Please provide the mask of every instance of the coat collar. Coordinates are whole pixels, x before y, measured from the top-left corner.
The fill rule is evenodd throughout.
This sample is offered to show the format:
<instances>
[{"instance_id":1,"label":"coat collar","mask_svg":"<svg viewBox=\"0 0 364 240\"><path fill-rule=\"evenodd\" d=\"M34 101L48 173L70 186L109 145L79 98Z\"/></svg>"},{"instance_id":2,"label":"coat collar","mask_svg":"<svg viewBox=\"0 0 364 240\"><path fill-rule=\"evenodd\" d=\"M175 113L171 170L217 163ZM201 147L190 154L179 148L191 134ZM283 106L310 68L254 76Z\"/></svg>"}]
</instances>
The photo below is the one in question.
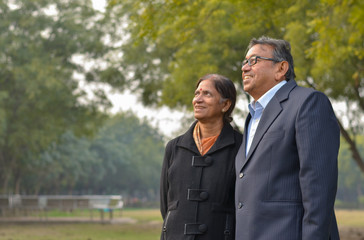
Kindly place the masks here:
<instances>
[{"instance_id":1,"label":"coat collar","mask_svg":"<svg viewBox=\"0 0 364 240\"><path fill-rule=\"evenodd\" d=\"M290 93L297 85L294 80L290 80L283 86L279 89L275 95L268 104L264 110L256 132L252 143L247 156L245 156L246 148L246 139L247 135L246 130L248 129L248 125L252 115L249 114L246 120L245 125L243 139L242 147L237 156L238 159L237 164L237 168L242 169L245 165L250 159L255 151L256 148L263 137L265 133L274 121L282 111L281 103L289 98Z\"/></svg>"},{"instance_id":2,"label":"coat collar","mask_svg":"<svg viewBox=\"0 0 364 240\"><path fill-rule=\"evenodd\" d=\"M205 155L208 155L218 150L227 146L235 143L234 132L233 127L229 124L224 124L223 128L218 138L215 143L211 148ZM195 121L184 135L181 136L181 140L177 143L177 146L181 147L186 148L192 151L196 154L200 155L200 154L195 143L193 139L193 131L197 121Z\"/></svg>"}]
</instances>

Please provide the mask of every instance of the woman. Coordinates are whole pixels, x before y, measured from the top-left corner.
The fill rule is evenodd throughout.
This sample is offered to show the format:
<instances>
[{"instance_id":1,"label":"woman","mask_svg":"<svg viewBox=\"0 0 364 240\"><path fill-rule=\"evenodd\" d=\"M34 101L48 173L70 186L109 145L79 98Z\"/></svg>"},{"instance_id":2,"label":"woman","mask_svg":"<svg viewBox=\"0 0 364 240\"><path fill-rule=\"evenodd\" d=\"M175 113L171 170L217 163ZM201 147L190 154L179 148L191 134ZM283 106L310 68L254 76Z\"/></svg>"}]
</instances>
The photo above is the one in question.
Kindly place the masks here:
<instances>
[{"instance_id":1,"label":"woman","mask_svg":"<svg viewBox=\"0 0 364 240\"><path fill-rule=\"evenodd\" d=\"M160 187L161 193L161 212L164 222L161 236L161 240L234 240L235 217L234 213L235 163L235 157L242 140L242 135L233 129L230 123L232 119L231 114L235 106L236 98L236 90L232 81L225 77L217 74L210 74L199 79L192 102L194 109L194 115L197 120L186 133L170 141L166 147L162 170Z\"/></svg>"}]
</instances>

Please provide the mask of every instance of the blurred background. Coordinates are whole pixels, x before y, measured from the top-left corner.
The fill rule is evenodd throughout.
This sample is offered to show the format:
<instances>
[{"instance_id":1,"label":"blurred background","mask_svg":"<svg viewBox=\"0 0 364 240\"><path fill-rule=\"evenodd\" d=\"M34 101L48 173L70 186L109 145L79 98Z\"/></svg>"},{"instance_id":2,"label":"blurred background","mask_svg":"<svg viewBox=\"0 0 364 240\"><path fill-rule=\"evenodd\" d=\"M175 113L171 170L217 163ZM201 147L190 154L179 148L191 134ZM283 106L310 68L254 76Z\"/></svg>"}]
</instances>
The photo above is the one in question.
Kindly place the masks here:
<instances>
[{"instance_id":1,"label":"blurred background","mask_svg":"<svg viewBox=\"0 0 364 240\"><path fill-rule=\"evenodd\" d=\"M331 100L340 125L341 143L339 158L339 176L336 209L364 209L364 2L357 0L264 0L260 1L238 0L93 0L0 0L0 196L23 195L122 195L125 207L158 207L160 171L166 142L184 132L193 120L191 103L196 81L206 73L220 73L234 81L238 90L238 101L234 116L234 125L242 132L250 98L242 91L241 63L251 38L263 35L288 40L291 44L298 84L324 92Z\"/></svg>"}]
</instances>

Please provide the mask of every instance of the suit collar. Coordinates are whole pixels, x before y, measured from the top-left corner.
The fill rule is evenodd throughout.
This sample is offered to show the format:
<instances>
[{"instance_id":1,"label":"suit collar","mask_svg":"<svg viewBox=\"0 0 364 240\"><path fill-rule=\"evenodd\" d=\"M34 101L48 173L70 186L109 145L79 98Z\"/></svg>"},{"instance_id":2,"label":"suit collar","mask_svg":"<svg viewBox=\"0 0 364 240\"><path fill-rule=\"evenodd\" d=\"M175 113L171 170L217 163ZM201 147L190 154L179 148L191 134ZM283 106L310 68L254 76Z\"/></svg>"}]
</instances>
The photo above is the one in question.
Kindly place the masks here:
<instances>
[{"instance_id":1,"label":"suit collar","mask_svg":"<svg viewBox=\"0 0 364 240\"><path fill-rule=\"evenodd\" d=\"M242 169L250 159L254 153L256 148L266 132L274 121L282 111L281 103L289 98L289 94L297 85L294 80L290 80L284 85L280 88L268 104L264 110L252 143L247 156L245 156L246 146L246 139L247 135L246 133L250 119L251 119L251 115L249 114L246 120L245 125L243 137L243 144L241 148L241 152L238 153L239 160L237 162L237 168Z\"/></svg>"}]
</instances>

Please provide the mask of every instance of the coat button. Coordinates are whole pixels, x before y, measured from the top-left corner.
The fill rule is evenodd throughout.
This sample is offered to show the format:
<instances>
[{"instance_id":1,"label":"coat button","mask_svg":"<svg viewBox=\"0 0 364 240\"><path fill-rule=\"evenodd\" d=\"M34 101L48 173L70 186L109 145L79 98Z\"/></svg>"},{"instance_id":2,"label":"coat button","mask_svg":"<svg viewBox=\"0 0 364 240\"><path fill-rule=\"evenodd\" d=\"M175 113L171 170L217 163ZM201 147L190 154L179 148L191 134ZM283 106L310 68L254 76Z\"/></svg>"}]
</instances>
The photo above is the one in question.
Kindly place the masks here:
<instances>
[{"instance_id":1,"label":"coat button","mask_svg":"<svg viewBox=\"0 0 364 240\"><path fill-rule=\"evenodd\" d=\"M208 192L201 192L199 196L200 196L201 200L206 200L207 199L209 195Z\"/></svg>"},{"instance_id":2,"label":"coat button","mask_svg":"<svg viewBox=\"0 0 364 240\"><path fill-rule=\"evenodd\" d=\"M201 224L200 226L199 224L198 230L203 233L205 233L207 230L207 225L205 224Z\"/></svg>"},{"instance_id":3,"label":"coat button","mask_svg":"<svg viewBox=\"0 0 364 240\"><path fill-rule=\"evenodd\" d=\"M239 178L243 178L244 174L245 173L240 173L239 176Z\"/></svg>"},{"instance_id":4,"label":"coat button","mask_svg":"<svg viewBox=\"0 0 364 240\"><path fill-rule=\"evenodd\" d=\"M241 209L243 207L243 203L239 202L238 204L238 208Z\"/></svg>"}]
</instances>

